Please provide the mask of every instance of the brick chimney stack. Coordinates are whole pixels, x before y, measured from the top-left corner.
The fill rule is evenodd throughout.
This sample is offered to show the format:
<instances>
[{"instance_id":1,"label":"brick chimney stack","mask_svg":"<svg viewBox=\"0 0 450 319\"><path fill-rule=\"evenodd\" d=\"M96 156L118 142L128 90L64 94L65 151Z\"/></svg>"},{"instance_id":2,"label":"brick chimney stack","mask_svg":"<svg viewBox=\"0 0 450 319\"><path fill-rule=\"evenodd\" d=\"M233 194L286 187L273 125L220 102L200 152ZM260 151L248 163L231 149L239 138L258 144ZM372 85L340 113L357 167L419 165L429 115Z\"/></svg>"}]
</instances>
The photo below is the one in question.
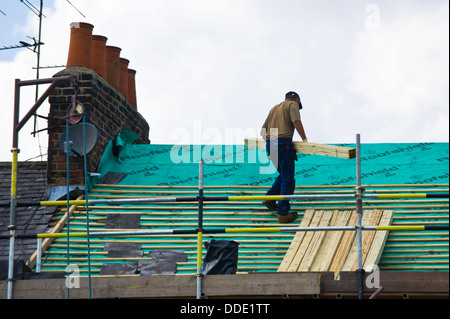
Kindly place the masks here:
<instances>
[{"instance_id":1,"label":"brick chimney stack","mask_svg":"<svg viewBox=\"0 0 450 319\"><path fill-rule=\"evenodd\" d=\"M96 172L101 157L106 147L110 141L115 139L118 133L124 130L129 130L138 134L141 138L135 143L148 144L149 126L147 122L137 110L135 92L135 75L136 71L128 68L129 60L120 57L120 48L106 45L107 37L98 35L92 35L93 25L86 23L78 22L71 24L70 42L68 55L67 68L53 76L61 76L77 74L79 78L78 88L72 87L70 83L62 84L56 88L49 97L50 109L49 119L48 180L48 186L62 186L67 185L66 176L66 153L61 149L60 141L66 129L65 117L76 92L77 100L83 104L85 111L85 121L98 129L98 141L92 151L87 155L88 163L87 172ZM70 162L70 185L84 185L84 157L71 157ZM115 57L107 56L112 53Z\"/></svg>"}]
</instances>

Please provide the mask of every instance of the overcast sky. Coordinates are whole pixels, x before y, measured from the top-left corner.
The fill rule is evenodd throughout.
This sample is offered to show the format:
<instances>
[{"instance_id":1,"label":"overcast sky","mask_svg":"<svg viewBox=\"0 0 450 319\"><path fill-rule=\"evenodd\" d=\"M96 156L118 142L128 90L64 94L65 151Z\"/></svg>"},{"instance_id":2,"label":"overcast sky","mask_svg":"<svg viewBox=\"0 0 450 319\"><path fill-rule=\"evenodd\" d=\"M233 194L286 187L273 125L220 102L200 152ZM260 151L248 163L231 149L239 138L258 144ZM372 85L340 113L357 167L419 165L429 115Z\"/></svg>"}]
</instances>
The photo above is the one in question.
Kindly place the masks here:
<instances>
[{"instance_id":1,"label":"overcast sky","mask_svg":"<svg viewBox=\"0 0 450 319\"><path fill-rule=\"evenodd\" d=\"M94 25L94 33L108 37L107 45L122 47L121 56L130 60L129 67L137 70L136 79L138 110L150 124L150 139L153 144L243 144L243 137L257 137L269 109L282 101L287 91L294 90L300 94L304 108L301 115L309 141L320 143L354 143L356 134L361 134L361 143L449 142L449 0L276 0L69 0L44 0L42 32L41 66L65 65L67 58L71 22L84 21ZM36 56L31 50L22 49L0 50L0 98L1 117L0 161L10 161L15 79L27 80L36 78ZM38 18L25 4L39 8L40 0L0 0L0 47L16 45L21 41L32 42L32 37L38 38ZM19 160L23 161L46 153L48 134L44 132L32 138L33 120L21 130ZM21 89L21 118L34 103L35 87ZM61 69L41 69L40 78L50 77ZM48 102L39 109L39 114L48 115ZM38 129L46 128L46 121L39 120ZM38 89L44 93L45 85Z\"/></svg>"}]
</instances>

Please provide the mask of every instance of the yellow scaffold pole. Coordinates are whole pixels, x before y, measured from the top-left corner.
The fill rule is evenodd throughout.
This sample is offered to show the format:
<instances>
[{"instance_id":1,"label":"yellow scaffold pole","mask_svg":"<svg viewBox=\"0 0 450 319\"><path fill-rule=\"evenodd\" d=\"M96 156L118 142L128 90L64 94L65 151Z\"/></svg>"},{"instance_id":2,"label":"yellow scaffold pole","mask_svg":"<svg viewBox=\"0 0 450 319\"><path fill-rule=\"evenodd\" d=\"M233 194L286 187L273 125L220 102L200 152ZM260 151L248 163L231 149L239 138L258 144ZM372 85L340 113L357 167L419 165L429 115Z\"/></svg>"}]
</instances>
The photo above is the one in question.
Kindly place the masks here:
<instances>
[{"instance_id":1,"label":"yellow scaffold pole","mask_svg":"<svg viewBox=\"0 0 450 319\"><path fill-rule=\"evenodd\" d=\"M197 275L196 273L197 281L197 287L196 298L201 300L202 296L202 255L203 233L203 178L204 174L203 172L204 168L204 164L203 160L200 160L199 165L199 186L198 209L198 218L197 241Z\"/></svg>"}]
</instances>

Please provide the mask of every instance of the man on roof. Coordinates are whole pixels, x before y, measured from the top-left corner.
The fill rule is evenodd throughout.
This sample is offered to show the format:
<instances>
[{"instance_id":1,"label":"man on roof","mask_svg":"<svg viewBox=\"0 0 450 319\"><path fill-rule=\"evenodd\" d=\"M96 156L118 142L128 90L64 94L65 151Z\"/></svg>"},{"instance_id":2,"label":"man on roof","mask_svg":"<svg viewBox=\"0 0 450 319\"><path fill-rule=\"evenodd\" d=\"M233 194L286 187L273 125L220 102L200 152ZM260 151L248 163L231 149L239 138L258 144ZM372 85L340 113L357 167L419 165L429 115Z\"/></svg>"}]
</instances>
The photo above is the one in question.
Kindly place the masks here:
<instances>
[{"instance_id":1,"label":"man on roof","mask_svg":"<svg viewBox=\"0 0 450 319\"><path fill-rule=\"evenodd\" d=\"M297 161L297 155L294 149L292 141L295 129L300 136L303 142L308 142L301 119L300 112L302 105L299 95L295 92L291 91L285 95L285 101L273 107L270 111L261 129L261 136L266 142L267 155L272 162L279 173L279 175L266 195L293 195L295 188L295 180L294 176L295 168L295 161ZM290 204L288 200L281 200L277 202L272 200L266 200L262 203L271 211L277 211L279 223L289 223L296 220L298 216L297 212L290 212Z\"/></svg>"}]
</instances>

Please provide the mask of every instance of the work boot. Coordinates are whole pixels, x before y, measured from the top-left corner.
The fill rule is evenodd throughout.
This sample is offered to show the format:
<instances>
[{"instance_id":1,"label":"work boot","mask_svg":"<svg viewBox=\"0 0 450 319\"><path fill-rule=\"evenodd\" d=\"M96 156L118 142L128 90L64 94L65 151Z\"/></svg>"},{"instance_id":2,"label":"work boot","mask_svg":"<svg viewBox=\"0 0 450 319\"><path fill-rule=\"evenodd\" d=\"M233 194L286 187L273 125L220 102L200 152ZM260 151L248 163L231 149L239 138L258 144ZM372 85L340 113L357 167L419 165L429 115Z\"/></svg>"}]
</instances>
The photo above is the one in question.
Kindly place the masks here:
<instances>
[{"instance_id":1,"label":"work boot","mask_svg":"<svg viewBox=\"0 0 450 319\"><path fill-rule=\"evenodd\" d=\"M265 200L261 203L266 206L269 211L276 211L277 209L277 205L276 201L272 200Z\"/></svg>"},{"instance_id":2,"label":"work boot","mask_svg":"<svg viewBox=\"0 0 450 319\"><path fill-rule=\"evenodd\" d=\"M292 213L288 213L287 215L279 215L278 213L278 221L280 224L289 223L295 221L298 217L298 213L296 212Z\"/></svg>"}]
</instances>

